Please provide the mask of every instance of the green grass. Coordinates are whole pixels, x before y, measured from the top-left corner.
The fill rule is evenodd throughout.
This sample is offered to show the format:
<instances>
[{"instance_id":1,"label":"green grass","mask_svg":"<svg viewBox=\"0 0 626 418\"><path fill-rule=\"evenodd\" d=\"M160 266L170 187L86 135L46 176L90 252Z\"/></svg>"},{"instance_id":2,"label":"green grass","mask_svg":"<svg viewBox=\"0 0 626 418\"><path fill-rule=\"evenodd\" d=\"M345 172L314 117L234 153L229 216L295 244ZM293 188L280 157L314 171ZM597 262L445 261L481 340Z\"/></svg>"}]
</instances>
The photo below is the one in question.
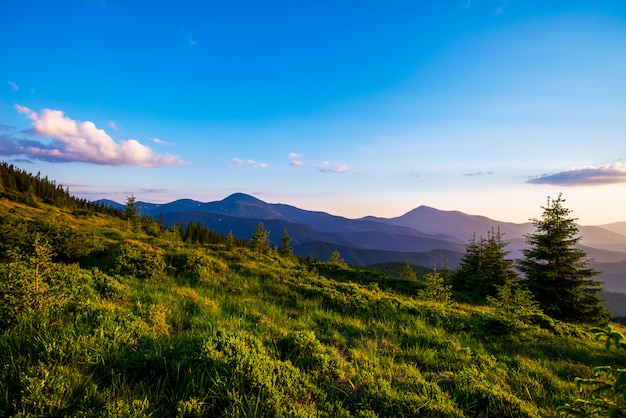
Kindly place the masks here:
<instances>
[{"instance_id":1,"label":"green grass","mask_svg":"<svg viewBox=\"0 0 626 418\"><path fill-rule=\"evenodd\" d=\"M225 416L292 416L373 417L378 416L485 417L496 416L557 417L556 408L579 397L573 378L590 375L594 366L608 364L624 367L626 360L591 339L584 328L555 321L539 313L522 317L509 317L491 307L418 300L422 282L408 283L385 275L321 263L307 266L272 252L261 257L242 247L229 249L224 245L184 245L174 234L146 235L122 220L99 214L87 217L44 205L34 208L4 200L0 206L0 217L17 216L26 226L49 219L49 211L54 211L56 223L94 236L104 244L104 250L91 253L75 262L50 261L41 275L42 294L33 295L34 265L5 257L0 266L3 318L0 334L0 414L4 416Z\"/></svg>"}]
</instances>

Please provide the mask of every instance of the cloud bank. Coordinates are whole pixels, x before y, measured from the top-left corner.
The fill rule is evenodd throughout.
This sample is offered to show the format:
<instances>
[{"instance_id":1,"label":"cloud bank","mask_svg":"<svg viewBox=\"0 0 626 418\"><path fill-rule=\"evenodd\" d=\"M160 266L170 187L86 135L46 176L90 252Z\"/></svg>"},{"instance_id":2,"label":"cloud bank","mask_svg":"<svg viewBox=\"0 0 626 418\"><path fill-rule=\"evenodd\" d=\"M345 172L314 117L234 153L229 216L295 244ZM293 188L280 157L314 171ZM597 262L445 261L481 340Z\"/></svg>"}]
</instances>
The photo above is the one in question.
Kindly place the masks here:
<instances>
[{"instance_id":1,"label":"cloud bank","mask_svg":"<svg viewBox=\"0 0 626 418\"><path fill-rule=\"evenodd\" d=\"M527 181L527 183L534 184L545 184L569 186L603 185L621 183L626 183L626 163L614 163L609 164L579 168L575 168L561 172L552 174L545 174Z\"/></svg>"},{"instance_id":2,"label":"cloud bank","mask_svg":"<svg viewBox=\"0 0 626 418\"><path fill-rule=\"evenodd\" d=\"M151 149L135 140L130 139L117 143L103 130L97 128L93 122L87 121L76 121L69 118L60 110L44 109L39 113L21 105L15 105L15 109L33 121L31 132L41 137L51 139L51 144L46 144L36 140L29 140L19 139L5 135L0 138L0 154L7 155L26 155L31 158L53 162L84 162L103 165L133 165L146 167L162 165L179 165L185 163L178 156L170 155L155 155Z\"/></svg>"}]
</instances>

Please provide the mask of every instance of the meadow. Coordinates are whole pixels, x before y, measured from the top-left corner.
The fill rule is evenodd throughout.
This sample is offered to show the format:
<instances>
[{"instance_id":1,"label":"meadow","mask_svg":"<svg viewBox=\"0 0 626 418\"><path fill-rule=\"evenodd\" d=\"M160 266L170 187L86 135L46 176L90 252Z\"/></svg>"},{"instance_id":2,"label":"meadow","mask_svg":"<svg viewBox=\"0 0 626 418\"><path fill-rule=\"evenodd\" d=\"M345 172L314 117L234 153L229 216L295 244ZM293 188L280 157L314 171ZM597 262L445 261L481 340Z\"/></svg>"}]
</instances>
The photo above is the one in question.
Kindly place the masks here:
<instances>
[{"instance_id":1,"label":"meadow","mask_svg":"<svg viewBox=\"0 0 626 418\"><path fill-rule=\"evenodd\" d=\"M626 367L626 359L621 351L607 348L588 331L593 324L572 324L555 320L536 309L515 305L461 303L453 296L434 301L422 273L412 281L389 272L357 270L338 260L303 260L273 247L260 252L243 241L224 236L206 244L190 244L178 230L165 228L152 218L130 217L69 203L62 204L6 193L0 200L0 231L2 258L0 265L0 412L2 416L251 417L544 417L559 416L558 408L589 396L577 386L576 377L592 377L594 366Z\"/></svg>"}]
</instances>

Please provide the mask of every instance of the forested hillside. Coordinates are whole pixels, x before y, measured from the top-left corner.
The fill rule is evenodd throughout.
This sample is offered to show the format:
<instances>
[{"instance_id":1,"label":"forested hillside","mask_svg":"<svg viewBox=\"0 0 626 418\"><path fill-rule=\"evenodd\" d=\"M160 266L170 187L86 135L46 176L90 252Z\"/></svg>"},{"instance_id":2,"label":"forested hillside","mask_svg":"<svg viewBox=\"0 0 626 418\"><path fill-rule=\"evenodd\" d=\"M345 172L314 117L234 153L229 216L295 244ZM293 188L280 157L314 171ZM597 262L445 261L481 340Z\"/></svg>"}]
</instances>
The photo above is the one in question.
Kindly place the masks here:
<instances>
[{"instance_id":1,"label":"forested hillside","mask_svg":"<svg viewBox=\"0 0 626 418\"><path fill-rule=\"evenodd\" d=\"M563 322L545 314L529 294L504 279L502 286L485 287L484 294L458 285L460 276L443 266L437 271L418 271L408 262L400 269L361 270L348 266L337 251L326 262L296 257L286 230L279 246L270 246L262 223L247 241L215 232L199 224L167 228L157 219L137 215L132 196L123 211L73 198L55 182L3 165L0 205L0 414L4 416L116 416L157 417L244 416L353 417L426 416L451 417L548 417L563 414L608 414L611 406L624 413L623 386L616 385L618 396L607 389L594 399L589 391L621 374L604 374L578 390L575 377L592 378L594 366L626 367L626 359L619 348L607 349L603 341L596 341L588 330L597 323ZM614 323L608 335L618 340L620 326Z\"/></svg>"}]
</instances>

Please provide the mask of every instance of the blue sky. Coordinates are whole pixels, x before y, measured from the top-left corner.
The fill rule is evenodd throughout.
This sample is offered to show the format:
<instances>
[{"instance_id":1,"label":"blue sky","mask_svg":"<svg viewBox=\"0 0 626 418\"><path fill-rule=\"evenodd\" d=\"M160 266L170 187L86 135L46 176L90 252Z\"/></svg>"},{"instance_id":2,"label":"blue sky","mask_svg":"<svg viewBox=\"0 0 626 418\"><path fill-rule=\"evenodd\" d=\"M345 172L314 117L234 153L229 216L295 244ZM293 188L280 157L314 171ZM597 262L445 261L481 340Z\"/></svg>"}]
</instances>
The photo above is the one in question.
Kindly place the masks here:
<instances>
[{"instance_id":1,"label":"blue sky","mask_svg":"<svg viewBox=\"0 0 626 418\"><path fill-rule=\"evenodd\" d=\"M448 1L348 2L162 1L70 0L57 2L5 0L0 3L0 158L68 185L73 194L91 199L108 198L122 202L131 194L144 201L165 202L185 197L210 202L240 191L265 200L351 217L370 215L393 217L422 205L522 223L539 215L547 197L561 194L583 225L626 221L626 3L622 1L453 0Z\"/></svg>"}]
</instances>

